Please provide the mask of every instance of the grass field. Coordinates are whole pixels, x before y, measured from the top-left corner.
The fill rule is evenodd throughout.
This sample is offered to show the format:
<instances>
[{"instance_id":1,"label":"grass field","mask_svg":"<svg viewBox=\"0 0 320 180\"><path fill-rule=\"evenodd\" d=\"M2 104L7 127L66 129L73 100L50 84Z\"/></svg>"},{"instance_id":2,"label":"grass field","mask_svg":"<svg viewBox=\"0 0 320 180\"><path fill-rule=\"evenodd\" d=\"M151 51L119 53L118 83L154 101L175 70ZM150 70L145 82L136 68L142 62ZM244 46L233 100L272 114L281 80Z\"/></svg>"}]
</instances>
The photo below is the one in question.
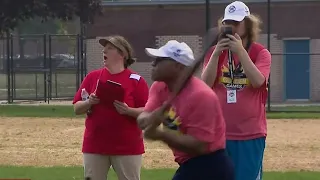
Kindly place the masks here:
<instances>
[{"instance_id":1,"label":"grass field","mask_svg":"<svg viewBox=\"0 0 320 180\"><path fill-rule=\"evenodd\" d=\"M84 180L82 167L52 167L46 168L24 167L0 167L3 172L3 178L29 178L33 180ZM263 176L264 180L319 180L320 172L268 172ZM150 170L143 169L141 173L141 180L170 180L176 169L148 169ZM112 170L109 176L110 180L116 180L117 178L114 172ZM17 174L16 176L12 176L12 174Z\"/></svg>"},{"instance_id":2,"label":"grass field","mask_svg":"<svg viewBox=\"0 0 320 180\"><path fill-rule=\"evenodd\" d=\"M32 106L10 105L4 105L0 106L0 116L23 117L75 117L73 118L80 117L84 116L75 116L73 112L73 108L70 101L70 105L54 105ZM293 106L291 107L278 107L273 109L280 111L295 111L293 112L273 112L266 114L269 119L320 119L320 106L311 106L297 107ZM313 112L305 112L303 111L315 111ZM302 112L295 112L300 111ZM19 111L16 110L19 109Z\"/></svg>"},{"instance_id":3,"label":"grass field","mask_svg":"<svg viewBox=\"0 0 320 180\"><path fill-rule=\"evenodd\" d=\"M82 139L84 124L83 116L74 116L72 106L59 106L45 105L41 106L11 105L0 105L0 178L30 178L34 180L83 180L83 175L81 149ZM264 175L264 180L318 180L320 176L320 134L319 130L320 124L320 113L268 113L268 134L264 163L265 174ZM146 150L143 161L142 180L167 180L171 178L177 166L173 161L173 157L171 151L163 144L159 142L153 142L145 141ZM110 180L117 180L114 171L110 173ZM287 107L287 110L291 110L297 107ZM305 108L316 108L314 107L302 107Z\"/></svg>"},{"instance_id":4,"label":"grass field","mask_svg":"<svg viewBox=\"0 0 320 180\"><path fill-rule=\"evenodd\" d=\"M40 99L44 97L44 73L30 73L28 74L15 74L15 97L18 99L33 99L38 98ZM54 98L58 93L60 97L62 96L73 96L76 89L76 74L66 74L54 73L52 76L52 92L51 94ZM7 99L7 74L0 74L0 99Z\"/></svg>"}]
</instances>

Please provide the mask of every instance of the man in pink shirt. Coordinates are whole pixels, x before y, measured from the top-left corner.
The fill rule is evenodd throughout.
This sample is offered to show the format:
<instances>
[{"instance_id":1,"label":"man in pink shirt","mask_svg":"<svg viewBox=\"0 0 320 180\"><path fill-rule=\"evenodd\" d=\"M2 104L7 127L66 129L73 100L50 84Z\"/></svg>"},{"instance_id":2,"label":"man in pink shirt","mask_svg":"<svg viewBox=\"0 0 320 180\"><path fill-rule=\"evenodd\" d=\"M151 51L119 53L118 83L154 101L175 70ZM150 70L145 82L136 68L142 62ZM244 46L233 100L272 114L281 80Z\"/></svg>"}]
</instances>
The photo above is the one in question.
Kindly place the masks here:
<instances>
[{"instance_id":1,"label":"man in pink shirt","mask_svg":"<svg viewBox=\"0 0 320 180\"><path fill-rule=\"evenodd\" d=\"M265 141L267 134L267 127L265 105L267 97L267 84L269 76L271 64L271 53L260 44L256 43L260 29L260 20L254 15L250 14L249 8L242 2L236 1L226 7L223 19L218 22L221 30L226 26L232 27L233 32L223 37L222 35L217 45L212 47L205 58L204 69L203 68L202 78L216 93L219 98L226 124L227 152L232 159L235 165L236 180L262 180L262 168L265 145Z\"/></svg>"},{"instance_id":2,"label":"man in pink shirt","mask_svg":"<svg viewBox=\"0 0 320 180\"><path fill-rule=\"evenodd\" d=\"M176 161L180 166L174 175L173 180L211 180L215 179L220 180L234 180L234 175L233 164L227 155L225 149L225 124L218 98L214 92L202 81L196 77L192 77L188 82L186 86L174 100L166 110L162 111L162 106L169 97L178 78L185 67L191 66L194 61L193 53L190 47L186 44L172 40L158 49L146 48L146 52L149 56L154 57L152 72L152 79L155 81L150 89L148 100L143 112L138 118L138 122L141 128L145 130L144 134L146 138L161 141L167 144L172 150ZM158 127L162 123L162 128Z\"/></svg>"}]
</instances>

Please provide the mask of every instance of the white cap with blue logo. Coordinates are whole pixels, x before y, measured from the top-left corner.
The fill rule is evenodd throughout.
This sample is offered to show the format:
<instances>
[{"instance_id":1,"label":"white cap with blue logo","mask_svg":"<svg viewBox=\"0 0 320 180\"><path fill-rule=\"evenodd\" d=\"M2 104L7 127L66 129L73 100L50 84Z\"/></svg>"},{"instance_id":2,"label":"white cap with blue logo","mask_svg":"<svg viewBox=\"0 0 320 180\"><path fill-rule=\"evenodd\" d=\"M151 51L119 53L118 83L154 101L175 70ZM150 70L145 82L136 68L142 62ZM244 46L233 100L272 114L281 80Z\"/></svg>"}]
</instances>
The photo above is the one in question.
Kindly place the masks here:
<instances>
[{"instance_id":1,"label":"white cap with blue logo","mask_svg":"<svg viewBox=\"0 0 320 180\"><path fill-rule=\"evenodd\" d=\"M146 53L150 56L155 58L160 57L165 57L170 58L186 66L192 66L195 60L194 55L192 50L186 43L182 42L181 43L175 40L170 40L164 45L158 49L150 48L145 48Z\"/></svg>"},{"instance_id":2,"label":"white cap with blue logo","mask_svg":"<svg viewBox=\"0 0 320 180\"><path fill-rule=\"evenodd\" d=\"M225 10L224 17L222 21L229 20L237 21L238 22L242 21L244 18L250 15L250 11L249 9L243 2L239 1L234 1L225 8Z\"/></svg>"}]
</instances>

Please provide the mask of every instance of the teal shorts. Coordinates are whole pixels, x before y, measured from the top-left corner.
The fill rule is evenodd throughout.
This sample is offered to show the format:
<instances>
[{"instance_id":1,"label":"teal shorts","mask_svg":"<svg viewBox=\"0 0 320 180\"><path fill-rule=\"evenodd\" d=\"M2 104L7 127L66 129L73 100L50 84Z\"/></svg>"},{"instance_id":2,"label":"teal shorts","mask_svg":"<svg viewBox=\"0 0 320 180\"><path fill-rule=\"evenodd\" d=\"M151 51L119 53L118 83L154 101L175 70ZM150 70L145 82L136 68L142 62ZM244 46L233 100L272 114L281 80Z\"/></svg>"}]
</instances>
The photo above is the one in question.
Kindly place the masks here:
<instances>
[{"instance_id":1,"label":"teal shorts","mask_svg":"<svg viewBox=\"0 0 320 180\"><path fill-rule=\"evenodd\" d=\"M251 140L227 140L226 148L229 156L232 160L234 164L235 168L235 173L236 179L234 180L262 180L262 170L263 160L265 145L266 138L264 136L263 138L259 138Z\"/></svg>"}]
</instances>

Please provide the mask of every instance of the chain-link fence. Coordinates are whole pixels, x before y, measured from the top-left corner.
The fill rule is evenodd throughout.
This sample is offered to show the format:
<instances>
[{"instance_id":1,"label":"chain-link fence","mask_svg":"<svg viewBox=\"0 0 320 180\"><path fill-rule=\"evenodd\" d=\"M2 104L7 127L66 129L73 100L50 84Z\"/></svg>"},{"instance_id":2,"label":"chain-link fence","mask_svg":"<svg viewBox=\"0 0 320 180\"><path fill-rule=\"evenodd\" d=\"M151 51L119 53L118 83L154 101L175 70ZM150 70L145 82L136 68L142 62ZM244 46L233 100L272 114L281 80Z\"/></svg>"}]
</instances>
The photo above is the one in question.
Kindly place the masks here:
<instances>
[{"instance_id":1,"label":"chain-link fence","mask_svg":"<svg viewBox=\"0 0 320 180\"><path fill-rule=\"evenodd\" d=\"M41 34L39 35L9 35L2 39L0 43L1 47L0 53L1 53L0 96L0 100L6 100L10 103L22 100L49 101L53 99L71 99L78 88L84 76L85 66L85 60L81 46L83 40L80 35L61 35Z\"/></svg>"}]
</instances>

